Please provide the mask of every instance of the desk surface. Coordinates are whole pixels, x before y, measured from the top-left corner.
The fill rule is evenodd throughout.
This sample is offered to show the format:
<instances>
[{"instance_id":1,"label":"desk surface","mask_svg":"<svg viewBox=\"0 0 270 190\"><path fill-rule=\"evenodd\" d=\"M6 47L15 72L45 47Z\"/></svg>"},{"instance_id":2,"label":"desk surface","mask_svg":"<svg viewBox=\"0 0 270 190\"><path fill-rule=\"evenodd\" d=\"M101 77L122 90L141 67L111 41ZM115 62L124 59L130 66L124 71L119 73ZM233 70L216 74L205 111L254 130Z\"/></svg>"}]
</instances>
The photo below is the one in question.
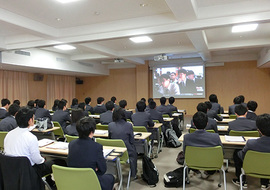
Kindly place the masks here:
<instances>
[{"instance_id":1,"label":"desk surface","mask_svg":"<svg viewBox=\"0 0 270 190\"><path fill-rule=\"evenodd\" d=\"M134 135L138 133L140 133L143 135L139 136L138 135L134 136L135 139L139 139L142 140L147 138L153 133L149 132L134 132ZM108 131L106 130L98 130L98 132L102 132L97 134L97 132L96 134L95 132L94 137L99 137L108 138Z\"/></svg>"},{"instance_id":2,"label":"desk surface","mask_svg":"<svg viewBox=\"0 0 270 190\"><path fill-rule=\"evenodd\" d=\"M32 130L32 132L36 132L45 133L53 131L58 129L61 127L53 127L53 128L42 131L40 131L36 128Z\"/></svg>"},{"instance_id":3,"label":"desk surface","mask_svg":"<svg viewBox=\"0 0 270 190\"><path fill-rule=\"evenodd\" d=\"M100 117L100 115L89 115L89 117L99 119Z\"/></svg>"},{"instance_id":4,"label":"desk surface","mask_svg":"<svg viewBox=\"0 0 270 190\"><path fill-rule=\"evenodd\" d=\"M164 121L169 122L173 120L174 118L167 117L163 117L163 119Z\"/></svg>"},{"instance_id":5,"label":"desk surface","mask_svg":"<svg viewBox=\"0 0 270 190\"><path fill-rule=\"evenodd\" d=\"M221 132L225 131L228 131L228 125L217 125L218 131L223 131ZM186 129L190 129L191 125L192 124L186 124Z\"/></svg>"},{"instance_id":6,"label":"desk surface","mask_svg":"<svg viewBox=\"0 0 270 190\"><path fill-rule=\"evenodd\" d=\"M229 118L229 114L218 114L224 118Z\"/></svg>"},{"instance_id":7,"label":"desk surface","mask_svg":"<svg viewBox=\"0 0 270 190\"><path fill-rule=\"evenodd\" d=\"M230 122L236 120L234 119L224 119L221 121L217 121L217 123L224 124L226 124Z\"/></svg>"}]
</instances>

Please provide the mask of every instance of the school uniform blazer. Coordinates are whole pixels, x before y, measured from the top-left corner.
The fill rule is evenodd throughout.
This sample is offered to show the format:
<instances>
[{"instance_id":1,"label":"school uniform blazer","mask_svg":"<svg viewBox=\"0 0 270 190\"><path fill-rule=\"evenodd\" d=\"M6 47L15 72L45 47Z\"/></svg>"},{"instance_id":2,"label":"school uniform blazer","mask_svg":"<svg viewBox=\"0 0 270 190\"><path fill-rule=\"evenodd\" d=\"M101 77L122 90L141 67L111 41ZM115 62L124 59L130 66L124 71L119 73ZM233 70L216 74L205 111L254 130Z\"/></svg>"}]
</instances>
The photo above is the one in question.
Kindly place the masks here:
<instances>
[{"instance_id":1,"label":"school uniform blazer","mask_svg":"<svg viewBox=\"0 0 270 190\"><path fill-rule=\"evenodd\" d=\"M250 119L256 121L257 117L256 113L252 112L253 111L248 111L246 117L248 119Z\"/></svg>"},{"instance_id":2,"label":"school uniform blazer","mask_svg":"<svg viewBox=\"0 0 270 190\"><path fill-rule=\"evenodd\" d=\"M218 115L217 115L216 111L212 110L208 110L207 113L208 118L217 119L218 121L222 121L223 119L223 117Z\"/></svg>"},{"instance_id":3,"label":"school uniform blazer","mask_svg":"<svg viewBox=\"0 0 270 190\"><path fill-rule=\"evenodd\" d=\"M50 114L49 110L42 108L38 108L35 113L35 117L36 119L39 118L47 118L49 119L48 123L49 122L52 120L52 116Z\"/></svg>"},{"instance_id":4,"label":"school uniform blazer","mask_svg":"<svg viewBox=\"0 0 270 190\"><path fill-rule=\"evenodd\" d=\"M14 129L18 126L16 121L14 117L12 116L8 116L0 121L0 131L10 131Z\"/></svg>"},{"instance_id":5,"label":"school uniform blazer","mask_svg":"<svg viewBox=\"0 0 270 190\"><path fill-rule=\"evenodd\" d=\"M6 117L7 115L7 111L4 109L0 108L0 119L2 119Z\"/></svg>"},{"instance_id":6,"label":"school uniform blazer","mask_svg":"<svg viewBox=\"0 0 270 190\"><path fill-rule=\"evenodd\" d=\"M128 111L124 110L125 117L126 119L130 119L132 122L132 117L131 117L133 113L132 111Z\"/></svg>"},{"instance_id":7,"label":"school uniform blazer","mask_svg":"<svg viewBox=\"0 0 270 190\"><path fill-rule=\"evenodd\" d=\"M171 112L169 108L170 107L168 107L165 105L159 105L161 106L157 106L156 109L158 111L162 113L163 114L169 114L170 118L171 116Z\"/></svg>"},{"instance_id":8,"label":"school uniform blazer","mask_svg":"<svg viewBox=\"0 0 270 190\"><path fill-rule=\"evenodd\" d=\"M88 112L89 110L91 114L95 114L93 112L93 107L89 105L86 105L85 111L87 111Z\"/></svg>"},{"instance_id":9,"label":"school uniform blazer","mask_svg":"<svg viewBox=\"0 0 270 190\"><path fill-rule=\"evenodd\" d=\"M132 121L134 126L145 126L147 129L147 126L152 127L154 126L154 124L151 117L149 113L145 112L136 112L136 113L132 115Z\"/></svg>"},{"instance_id":10,"label":"school uniform blazer","mask_svg":"<svg viewBox=\"0 0 270 190\"><path fill-rule=\"evenodd\" d=\"M154 120L158 120L160 122L158 123L163 123L164 121L163 120L162 113L161 113L155 109L150 109L148 112L150 115L153 121Z\"/></svg>"},{"instance_id":11,"label":"school uniform blazer","mask_svg":"<svg viewBox=\"0 0 270 190\"><path fill-rule=\"evenodd\" d=\"M186 146L203 147L208 147L221 146L223 149L223 146L220 139L219 134L215 133L210 133L200 129L201 130L197 130L193 133L191 133L184 135L183 147L183 151L185 151Z\"/></svg>"},{"instance_id":12,"label":"school uniform blazer","mask_svg":"<svg viewBox=\"0 0 270 190\"><path fill-rule=\"evenodd\" d=\"M100 114L106 112L107 110L104 104L100 105L98 105L93 108L93 113L99 113Z\"/></svg>"},{"instance_id":13,"label":"school uniform blazer","mask_svg":"<svg viewBox=\"0 0 270 190\"><path fill-rule=\"evenodd\" d=\"M175 105L169 104L166 106L170 109L169 110L171 114L174 110L175 111L177 112L177 110L178 112L177 107L173 106Z\"/></svg>"},{"instance_id":14,"label":"school uniform blazer","mask_svg":"<svg viewBox=\"0 0 270 190\"><path fill-rule=\"evenodd\" d=\"M52 121L56 121L59 122L59 123L61 126L64 132L65 130L66 132L66 122L71 122L71 118L68 112L62 110L59 110L55 111L52 117Z\"/></svg>"},{"instance_id":15,"label":"school uniform blazer","mask_svg":"<svg viewBox=\"0 0 270 190\"><path fill-rule=\"evenodd\" d=\"M216 134L217 132L218 134L217 123L214 119L208 117L208 122L206 128L205 126L205 130L214 130ZM191 120L191 128L196 128L194 124L193 125L193 120Z\"/></svg>"},{"instance_id":16,"label":"school uniform blazer","mask_svg":"<svg viewBox=\"0 0 270 190\"><path fill-rule=\"evenodd\" d=\"M229 115L234 114L235 114L235 107L241 104L236 104L229 106L229 111L228 109Z\"/></svg>"},{"instance_id":17,"label":"school uniform blazer","mask_svg":"<svg viewBox=\"0 0 270 190\"><path fill-rule=\"evenodd\" d=\"M229 126L228 131L232 130L239 131L255 131L257 130L256 123L254 120L252 120L242 117L240 117L235 120L228 123Z\"/></svg>"},{"instance_id":18,"label":"school uniform blazer","mask_svg":"<svg viewBox=\"0 0 270 190\"><path fill-rule=\"evenodd\" d=\"M76 123L72 123L72 124L67 126L65 130L66 134L73 136L78 136L78 133L76 127Z\"/></svg>"},{"instance_id":19,"label":"school uniform blazer","mask_svg":"<svg viewBox=\"0 0 270 190\"><path fill-rule=\"evenodd\" d=\"M217 111L215 112L218 114L220 114L221 110L221 108L220 104L219 104L215 102L211 102L212 106L211 110Z\"/></svg>"},{"instance_id":20,"label":"school uniform blazer","mask_svg":"<svg viewBox=\"0 0 270 190\"><path fill-rule=\"evenodd\" d=\"M112 116L113 112L109 110L101 114L100 115L100 123L104 125L108 125L109 123L113 121Z\"/></svg>"}]
</instances>

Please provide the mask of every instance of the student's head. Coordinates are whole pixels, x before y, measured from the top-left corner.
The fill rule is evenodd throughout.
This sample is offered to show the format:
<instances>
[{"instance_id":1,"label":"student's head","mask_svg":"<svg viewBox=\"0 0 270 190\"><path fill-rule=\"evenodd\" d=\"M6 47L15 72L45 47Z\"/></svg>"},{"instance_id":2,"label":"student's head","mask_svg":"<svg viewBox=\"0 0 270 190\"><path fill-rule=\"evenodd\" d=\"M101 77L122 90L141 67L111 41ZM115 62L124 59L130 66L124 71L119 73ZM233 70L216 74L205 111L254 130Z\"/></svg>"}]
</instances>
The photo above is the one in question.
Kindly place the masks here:
<instances>
[{"instance_id":1,"label":"student's head","mask_svg":"<svg viewBox=\"0 0 270 190\"><path fill-rule=\"evenodd\" d=\"M209 111L212 107L212 105L210 101L206 101L204 102L207 106L207 108Z\"/></svg>"},{"instance_id":2,"label":"student's head","mask_svg":"<svg viewBox=\"0 0 270 190\"><path fill-rule=\"evenodd\" d=\"M124 110L121 108L118 108L114 109L112 117L113 117L113 121L115 122L122 119L126 121Z\"/></svg>"},{"instance_id":3,"label":"student's head","mask_svg":"<svg viewBox=\"0 0 270 190\"><path fill-rule=\"evenodd\" d=\"M241 104L241 100L239 96L238 96L234 98L233 103L236 104Z\"/></svg>"},{"instance_id":4,"label":"student's head","mask_svg":"<svg viewBox=\"0 0 270 190\"><path fill-rule=\"evenodd\" d=\"M66 104L69 102L65 99L63 98L60 100L66 102Z\"/></svg>"},{"instance_id":5,"label":"student's head","mask_svg":"<svg viewBox=\"0 0 270 190\"><path fill-rule=\"evenodd\" d=\"M171 105L175 102L175 98L174 97L170 97L169 100L169 104L171 104Z\"/></svg>"},{"instance_id":6,"label":"student's head","mask_svg":"<svg viewBox=\"0 0 270 190\"><path fill-rule=\"evenodd\" d=\"M166 98L165 97L161 97L160 99L160 103L161 105L165 105L166 101Z\"/></svg>"},{"instance_id":7,"label":"student's head","mask_svg":"<svg viewBox=\"0 0 270 190\"><path fill-rule=\"evenodd\" d=\"M252 100L248 102L247 105L248 110L250 110L254 112L255 112L258 106L257 102L256 101L252 101Z\"/></svg>"},{"instance_id":8,"label":"student's head","mask_svg":"<svg viewBox=\"0 0 270 190\"><path fill-rule=\"evenodd\" d=\"M66 102L61 100L60 102L59 100L58 109L60 110L65 110L66 109ZM65 108L65 109L64 109L64 108Z\"/></svg>"},{"instance_id":9,"label":"student's head","mask_svg":"<svg viewBox=\"0 0 270 190\"><path fill-rule=\"evenodd\" d=\"M21 107L17 113L15 117L17 124L20 128L26 128L31 125L34 124L34 112L33 110L26 107Z\"/></svg>"},{"instance_id":10,"label":"student's head","mask_svg":"<svg viewBox=\"0 0 270 190\"><path fill-rule=\"evenodd\" d=\"M90 134L95 132L96 127L96 123L94 119L90 117L84 117L80 119L76 124L76 128L78 132L79 136L79 138L83 139L88 138Z\"/></svg>"},{"instance_id":11,"label":"student's head","mask_svg":"<svg viewBox=\"0 0 270 190\"><path fill-rule=\"evenodd\" d=\"M37 105L38 105L39 108L44 108L44 107L46 104L45 100L41 100L43 99L39 100Z\"/></svg>"},{"instance_id":12,"label":"student's head","mask_svg":"<svg viewBox=\"0 0 270 190\"><path fill-rule=\"evenodd\" d=\"M104 98L102 97L98 97L97 100L97 104L102 104L104 100Z\"/></svg>"},{"instance_id":13,"label":"student's head","mask_svg":"<svg viewBox=\"0 0 270 190\"><path fill-rule=\"evenodd\" d=\"M90 102L91 104L91 98L90 97L86 97L85 99L85 103L87 106Z\"/></svg>"},{"instance_id":14,"label":"student's head","mask_svg":"<svg viewBox=\"0 0 270 190\"><path fill-rule=\"evenodd\" d=\"M197 129L205 129L205 126L206 128L208 122L208 118L206 114L203 112L199 111L193 115L193 122Z\"/></svg>"},{"instance_id":15,"label":"student's head","mask_svg":"<svg viewBox=\"0 0 270 190\"><path fill-rule=\"evenodd\" d=\"M141 98L141 102L142 101L146 102L146 99L145 98Z\"/></svg>"},{"instance_id":16,"label":"student's head","mask_svg":"<svg viewBox=\"0 0 270 190\"><path fill-rule=\"evenodd\" d=\"M152 101L154 101L153 98L148 98L148 104Z\"/></svg>"},{"instance_id":17,"label":"student's head","mask_svg":"<svg viewBox=\"0 0 270 190\"><path fill-rule=\"evenodd\" d=\"M79 108L80 109L72 109L71 115L71 119L72 123L75 123L83 117L84 117L84 115L83 110Z\"/></svg>"},{"instance_id":18,"label":"student's head","mask_svg":"<svg viewBox=\"0 0 270 190\"><path fill-rule=\"evenodd\" d=\"M186 77L187 71L185 69L182 69L178 70L178 75L179 79L183 80L182 81L186 79Z\"/></svg>"},{"instance_id":19,"label":"student's head","mask_svg":"<svg viewBox=\"0 0 270 190\"><path fill-rule=\"evenodd\" d=\"M187 75L188 79L193 80L194 80L195 76L193 71L192 70L188 70L187 73Z\"/></svg>"},{"instance_id":20,"label":"student's head","mask_svg":"<svg viewBox=\"0 0 270 190\"><path fill-rule=\"evenodd\" d=\"M61 100L56 99L55 98L53 107L58 107L59 101Z\"/></svg>"},{"instance_id":21,"label":"student's head","mask_svg":"<svg viewBox=\"0 0 270 190\"><path fill-rule=\"evenodd\" d=\"M270 115L268 114L261 114L263 115L259 115L256 120L256 125L258 129L259 129L263 136L264 135L270 137Z\"/></svg>"},{"instance_id":22,"label":"student's head","mask_svg":"<svg viewBox=\"0 0 270 190\"><path fill-rule=\"evenodd\" d=\"M111 96L111 101L114 103L116 103L116 97L114 95L112 98Z\"/></svg>"},{"instance_id":23,"label":"student's head","mask_svg":"<svg viewBox=\"0 0 270 190\"><path fill-rule=\"evenodd\" d=\"M85 111L85 108L86 106L84 102L82 102L78 104L78 108L83 109L81 110Z\"/></svg>"},{"instance_id":24,"label":"student's head","mask_svg":"<svg viewBox=\"0 0 270 190\"><path fill-rule=\"evenodd\" d=\"M244 103L245 99L246 98L242 95L239 95L239 96L241 103Z\"/></svg>"},{"instance_id":25,"label":"student's head","mask_svg":"<svg viewBox=\"0 0 270 190\"><path fill-rule=\"evenodd\" d=\"M109 102L106 102L105 106L107 110L108 110L112 111L114 107L114 103L111 101L107 101Z\"/></svg>"},{"instance_id":26,"label":"student's head","mask_svg":"<svg viewBox=\"0 0 270 190\"><path fill-rule=\"evenodd\" d=\"M155 109L156 107L156 102L155 101L151 101L149 104L149 108L151 109Z\"/></svg>"},{"instance_id":27,"label":"student's head","mask_svg":"<svg viewBox=\"0 0 270 190\"><path fill-rule=\"evenodd\" d=\"M4 99L1 100L1 103L2 107L7 107L7 109L10 104L10 101L9 100L4 98Z\"/></svg>"},{"instance_id":28,"label":"student's head","mask_svg":"<svg viewBox=\"0 0 270 190\"><path fill-rule=\"evenodd\" d=\"M235 108L235 112L237 116L242 116L246 115L247 109L244 105L240 104L241 105L237 105Z\"/></svg>"},{"instance_id":29,"label":"student's head","mask_svg":"<svg viewBox=\"0 0 270 190\"><path fill-rule=\"evenodd\" d=\"M170 79L173 81L175 81L176 77L176 73L174 72L173 71L170 75Z\"/></svg>"},{"instance_id":30,"label":"student's head","mask_svg":"<svg viewBox=\"0 0 270 190\"><path fill-rule=\"evenodd\" d=\"M17 99L13 101L13 104L16 104L20 106L20 100Z\"/></svg>"},{"instance_id":31,"label":"student's head","mask_svg":"<svg viewBox=\"0 0 270 190\"><path fill-rule=\"evenodd\" d=\"M125 100L121 100L119 101L119 105L121 108L125 108L127 105L127 101Z\"/></svg>"},{"instance_id":32,"label":"student's head","mask_svg":"<svg viewBox=\"0 0 270 190\"><path fill-rule=\"evenodd\" d=\"M167 74L162 74L160 77L160 79L161 83L164 88L168 88L170 84L170 76Z\"/></svg>"},{"instance_id":33,"label":"student's head","mask_svg":"<svg viewBox=\"0 0 270 190\"><path fill-rule=\"evenodd\" d=\"M206 104L204 103L199 103L197 106L197 111L200 112L207 113L207 109L208 109Z\"/></svg>"},{"instance_id":34,"label":"student's head","mask_svg":"<svg viewBox=\"0 0 270 190\"><path fill-rule=\"evenodd\" d=\"M78 105L78 99L77 98L73 98L72 101L72 106Z\"/></svg>"},{"instance_id":35,"label":"student's head","mask_svg":"<svg viewBox=\"0 0 270 190\"><path fill-rule=\"evenodd\" d=\"M212 102L218 103L217 95L215 94L211 94L209 97L209 101Z\"/></svg>"},{"instance_id":36,"label":"student's head","mask_svg":"<svg viewBox=\"0 0 270 190\"><path fill-rule=\"evenodd\" d=\"M144 101L138 101L136 105L137 110L140 112L144 112L144 111L146 107L146 105Z\"/></svg>"},{"instance_id":37,"label":"student's head","mask_svg":"<svg viewBox=\"0 0 270 190\"><path fill-rule=\"evenodd\" d=\"M39 99L35 99L35 107L39 106L38 105Z\"/></svg>"},{"instance_id":38,"label":"student's head","mask_svg":"<svg viewBox=\"0 0 270 190\"><path fill-rule=\"evenodd\" d=\"M21 107L17 104L15 103L11 105L10 104L8 111L9 115L15 116L15 115L18 111L20 108Z\"/></svg>"},{"instance_id":39,"label":"student's head","mask_svg":"<svg viewBox=\"0 0 270 190\"><path fill-rule=\"evenodd\" d=\"M27 104L27 105L30 109L34 108L35 101L33 100L29 100Z\"/></svg>"}]
</instances>

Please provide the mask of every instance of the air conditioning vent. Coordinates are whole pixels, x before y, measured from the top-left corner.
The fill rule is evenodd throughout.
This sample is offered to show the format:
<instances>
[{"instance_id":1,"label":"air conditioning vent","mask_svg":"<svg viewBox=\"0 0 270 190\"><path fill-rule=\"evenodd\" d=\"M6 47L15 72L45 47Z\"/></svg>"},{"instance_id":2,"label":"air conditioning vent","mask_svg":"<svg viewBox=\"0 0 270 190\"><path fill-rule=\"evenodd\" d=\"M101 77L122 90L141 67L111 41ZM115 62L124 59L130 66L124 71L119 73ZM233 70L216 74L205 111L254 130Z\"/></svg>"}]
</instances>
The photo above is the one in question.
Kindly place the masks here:
<instances>
[{"instance_id":1,"label":"air conditioning vent","mask_svg":"<svg viewBox=\"0 0 270 190\"><path fill-rule=\"evenodd\" d=\"M31 56L30 52L20 50L16 50L15 53L16 54L24 55L27 56Z\"/></svg>"},{"instance_id":2,"label":"air conditioning vent","mask_svg":"<svg viewBox=\"0 0 270 190\"><path fill-rule=\"evenodd\" d=\"M56 61L61 62L65 62L65 59L63 58L56 58Z\"/></svg>"}]
</instances>

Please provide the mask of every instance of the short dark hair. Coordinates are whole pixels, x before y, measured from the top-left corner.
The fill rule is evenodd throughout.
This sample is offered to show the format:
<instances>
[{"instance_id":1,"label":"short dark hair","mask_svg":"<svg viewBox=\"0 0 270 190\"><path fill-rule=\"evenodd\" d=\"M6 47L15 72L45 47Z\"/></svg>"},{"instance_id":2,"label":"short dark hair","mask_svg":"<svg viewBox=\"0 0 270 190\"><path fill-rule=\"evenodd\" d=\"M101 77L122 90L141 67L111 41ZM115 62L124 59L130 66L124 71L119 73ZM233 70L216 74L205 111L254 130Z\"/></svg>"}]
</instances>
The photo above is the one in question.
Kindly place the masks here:
<instances>
[{"instance_id":1,"label":"short dark hair","mask_svg":"<svg viewBox=\"0 0 270 190\"><path fill-rule=\"evenodd\" d=\"M241 105L237 105L235 108L235 113L240 116L240 115L244 115L247 111L247 109L244 105L240 104Z\"/></svg>"},{"instance_id":2,"label":"short dark hair","mask_svg":"<svg viewBox=\"0 0 270 190\"><path fill-rule=\"evenodd\" d=\"M255 112L258 106L257 102L256 101L252 101L252 100L248 102L247 105L248 109L254 112Z\"/></svg>"},{"instance_id":3,"label":"short dark hair","mask_svg":"<svg viewBox=\"0 0 270 190\"><path fill-rule=\"evenodd\" d=\"M241 100L239 96L235 97L233 101L235 105L236 104L241 104Z\"/></svg>"},{"instance_id":4,"label":"short dark hair","mask_svg":"<svg viewBox=\"0 0 270 190\"><path fill-rule=\"evenodd\" d=\"M98 97L97 100L97 104L101 104L104 100L104 98L102 97Z\"/></svg>"},{"instance_id":5,"label":"short dark hair","mask_svg":"<svg viewBox=\"0 0 270 190\"><path fill-rule=\"evenodd\" d=\"M85 111L85 105L87 105L83 102L82 102L78 104L78 108L83 109L81 110Z\"/></svg>"},{"instance_id":6,"label":"short dark hair","mask_svg":"<svg viewBox=\"0 0 270 190\"><path fill-rule=\"evenodd\" d=\"M63 98L60 100L66 102L66 104L69 102L65 99Z\"/></svg>"},{"instance_id":7,"label":"short dark hair","mask_svg":"<svg viewBox=\"0 0 270 190\"><path fill-rule=\"evenodd\" d=\"M184 69L180 69L179 71L178 69L178 74L181 73L187 74L187 71Z\"/></svg>"},{"instance_id":8,"label":"short dark hair","mask_svg":"<svg viewBox=\"0 0 270 190\"><path fill-rule=\"evenodd\" d=\"M107 110L112 110L114 108L114 104L113 101L110 101L106 102L105 106Z\"/></svg>"},{"instance_id":9,"label":"short dark hair","mask_svg":"<svg viewBox=\"0 0 270 190\"><path fill-rule=\"evenodd\" d=\"M112 98L111 96L111 100L114 104L116 100L116 97L114 95Z\"/></svg>"},{"instance_id":10,"label":"short dark hair","mask_svg":"<svg viewBox=\"0 0 270 190\"><path fill-rule=\"evenodd\" d=\"M215 94L211 94L209 97L209 101L212 102L218 103L217 95Z\"/></svg>"},{"instance_id":11,"label":"short dark hair","mask_svg":"<svg viewBox=\"0 0 270 190\"><path fill-rule=\"evenodd\" d=\"M156 103L157 102L153 101L149 103L149 108L151 109L155 109L156 105Z\"/></svg>"},{"instance_id":12,"label":"short dark hair","mask_svg":"<svg viewBox=\"0 0 270 190\"><path fill-rule=\"evenodd\" d=\"M205 128L207 125L208 121L208 117L207 117L206 113L199 111L197 112L193 115L193 122L197 129L205 129Z\"/></svg>"},{"instance_id":13,"label":"short dark hair","mask_svg":"<svg viewBox=\"0 0 270 190\"><path fill-rule=\"evenodd\" d=\"M246 98L242 95L237 96L240 98L241 103L244 103L245 99Z\"/></svg>"},{"instance_id":14,"label":"short dark hair","mask_svg":"<svg viewBox=\"0 0 270 190\"><path fill-rule=\"evenodd\" d=\"M136 107L139 112L144 112L144 111L146 107L146 105L144 101L139 101L136 103Z\"/></svg>"},{"instance_id":15,"label":"short dark hair","mask_svg":"<svg viewBox=\"0 0 270 190\"><path fill-rule=\"evenodd\" d=\"M152 101L154 101L153 98L148 98L148 104Z\"/></svg>"},{"instance_id":16,"label":"short dark hair","mask_svg":"<svg viewBox=\"0 0 270 190\"><path fill-rule=\"evenodd\" d=\"M112 118L113 116L113 121L115 122L122 119L126 121L124 110L121 108L116 108L113 112Z\"/></svg>"},{"instance_id":17,"label":"short dark hair","mask_svg":"<svg viewBox=\"0 0 270 190\"><path fill-rule=\"evenodd\" d=\"M170 77L168 74L162 74L160 77L161 80L163 78L167 80L171 78Z\"/></svg>"},{"instance_id":18,"label":"short dark hair","mask_svg":"<svg viewBox=\"0 0 270 190\"><path fill-rule=\"evenodd\" d=\"M87 105L91 102L91 98L90 97L86 97L85 100L85 104Z\"/></svg>"},{"instance_id":19,"label":"short dark hair","mask_svg":"<svg viewBox=\"0 0 270 190\"><path fill-rule=\"evenodd\" d=\"M161 97L160 100L161 105L165 105L166 101L166 98L165 97Z\"/></svg>"},{"instance_id":20,"label":"short dark hair","mask_svg":"<svg viewBox=\"0 0 270 190\"><path fill-rule=\"evenodd\" d=\"M169 104L173 104L175 102L175 98L173 97L169 97Z\"/></svg>"},{"instance_id":21,"label":"short dark hair","mask_svg":"<svg viewBox=\"0 0 270 190\"><path fill-rule=\"evenodd\" d=\"M93 132L94 134L96 127L96 123L94 119L90 117L84 117L80 119L76 124L76 128L78 132L79 138L80 138L84 139L89 137L90 133Z\"/></svg>"},{"instance_id":22,"label":"short dark hair","mask_svg":"<svg viewBox=\"0 0 270 190\"><path fill-rule=\"evenodd\" d=\"M10 106L8 110L8 113L13 116L17 113L20 108L21 107L17 104L15 103L11 105Z\"/></svg>"},{"instance_id":23,"label":"short dark hair","mask_svg":"<svg viewBox=\"0 0 270 190\"><path fill-rule=\"evenodd\" d=\"M30 109L34 108L34 105L35 101L33 100L29 100L27 104L27 105Z\"/></svg>"},{"instance_id":24,"label":"short dark hair","mask_svg":"<svg viewBox=\"0 0 270 190\"><path fill-rule=\"evenodd\" d=\"M9 100L4 98L4 99L1 100L2 107L6 106L7 104L10 105L10 101Z\"/></svg>"},{"instance_id":25,"label":"short dark hair","mask_svg":"<svg viewBox=\"0 0 270 190\"><path fill-rule=\"evenodd\" d=\"M16 104L20 106L20 100L17 99L13 101L13 104Z\"/></svg>"},{"instance_id":26,"label":"short dark hair","mask_svg":"<svg viewBox=\"0 0 270 190\"><path fill-rule=\"evenodd\" d=\"M21 107L15 117L17 124L20 128L27 128L29 124L28 123L31 118L33 118L34 112L33 110L26 107Z\"/></svg>"},{"instance_id":27,"label":"short dark hair","mask_svg":"<svg viewBox=\"0 0 270 190\"><path fill-rule=\"evenodd\" d=\"M84 114L82 109L72 109L71 115L71 119L72 123L75 123L83 117L84 117Z\"/></svg>"},{"instance_id":28,"label":"short dark hair","mask_svg":"<svg viewBox=\"0 0 270 190\"><path fill-rule=\"evenodd\" d=\"M77 98L73 98L72 101L72 106L78 105L78 99Z\"/></svg>"},{"instance_id":29,"label":"short dark hair","mask_svg":"<svg viewBox=\"0 0 270 190\"><path fill-rule=\"evenodd\" d=\"M66 105L66 102L62 100L60 102L59 100L58 108L59 110L63 110Z\"/></svg>"},{"instance_id":30,"label":"short dark hair","mask_svg":"<svg viewBox=\"0 0 270 190\"><path fill-rule=\"evenodd\" d=\"M127 105L127 101L125 100L121 100L119 101L119 105L121 108L125 108Z\"/></svg>"},{"instance_id":31,"label":"short dark hair","mask_svg":"<svg viewBox=\"0 0 270 190\"><path fill-rule=\"evenodd\" d=\"M141 102L142 101L146 102L146 99L145 98L141 98Z\"/></svg>"},{"instance_id":32,"label":"short dark hair","mask_svg":"<svg viewBox=\"0 0 270 190\"><path fill-rule=\"evenodd\" d=\"M42 99L38 101L38 104L37 104L39 108L44 108L45 104L46 104L45 100L42 100Z\"/></svg>"},{"instance_id":33,"label":"short dark hair","mask_svg":"<svg viewBox=\"0 0 270 190\"><path fill-rule=\"evenodd\" d=\"M204 103L200 103L197 105L197 109L198 113L199 111L205 113L207 113L207 105Z\"/></svg>"},{"instance_id":34,"label":"short dark hair","mask_svg":"<svg viewBox=\"0 0 270 190\"><path fill-rule=\"evenodd\" d=\"M256 124L257 128L261 131L262 135L264 135L270 137L270 115L265 113L266 114L259 115L256 120Z\"/></svg>"},{"instance_id":35,"label":"short dark hair","mask_svg":"<svg viewBox=\"0 0 270 190\"><path fill-rule=\"evenodd\" d=\"M207 106L207 107L209 111L212 107L212 105L210 101L206 101L204 102Z\"/></svg>"},{"instance_id":36,"label":"short dark hair","mask_svg":"<svg viewBox=\"0 0 270 190\"><path fill-rule=\"evenodd\" d=\"M35 101L34 101L37 107L38 105L39 99L35 99Z\"/></svg>"}]
</instances>

